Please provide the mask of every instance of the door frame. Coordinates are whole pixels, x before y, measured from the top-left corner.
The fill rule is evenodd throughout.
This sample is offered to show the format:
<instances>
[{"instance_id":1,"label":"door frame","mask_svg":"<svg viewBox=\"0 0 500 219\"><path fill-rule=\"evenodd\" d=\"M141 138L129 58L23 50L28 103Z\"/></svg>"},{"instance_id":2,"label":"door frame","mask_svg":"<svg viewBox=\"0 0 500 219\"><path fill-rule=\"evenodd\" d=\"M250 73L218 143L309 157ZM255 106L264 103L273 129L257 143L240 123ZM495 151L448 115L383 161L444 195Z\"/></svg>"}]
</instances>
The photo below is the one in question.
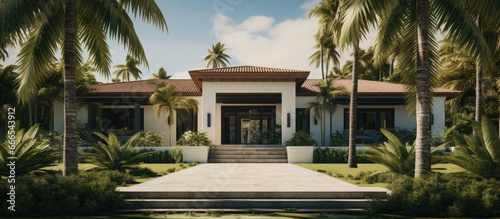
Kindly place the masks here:
<instances>
[{"instance_id":1,"label":"door frame","mask_svg":"<svg viewBox=\"0 0 500 219\"><path fill-rule=\"evenodd\" d=\"M257 109L259 112L259 118L260 122L259 127L260 139L262 142L263 128L263 121L262 123L263 115L263 109L270 109L273 114L273 118L274 123L270 125L276 125L276 106L263 105L249 105L227 106L221 105L221 144L238 144L242 145L261 144L265 143L241 143L241 137L240 120L238 116L238 111L243 111L253 109ZM226 129L224 121L224 113L227 111L235 111L235 124L236 138L238 143L229 143L225 142L225 138L224 137L226 133Z\"/></svg>"}]
</instances>

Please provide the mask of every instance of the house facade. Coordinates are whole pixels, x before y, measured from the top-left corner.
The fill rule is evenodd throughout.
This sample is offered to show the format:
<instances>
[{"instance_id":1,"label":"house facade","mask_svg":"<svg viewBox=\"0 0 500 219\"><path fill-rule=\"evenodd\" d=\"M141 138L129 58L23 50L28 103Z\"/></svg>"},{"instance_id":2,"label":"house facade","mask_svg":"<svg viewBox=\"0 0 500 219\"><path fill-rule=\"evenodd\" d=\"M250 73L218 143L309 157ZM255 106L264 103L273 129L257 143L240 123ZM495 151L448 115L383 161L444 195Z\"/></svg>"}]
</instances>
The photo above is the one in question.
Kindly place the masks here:
<instances>
[{"instance_id":1,"label":"house facade","mask_svg":"<svg viewBox=\"0 0 500 219\"><path fill-rule=\"evenodd\" d=\"M307 104L313 101L318 93L316 85L321 79L308 79L309 71L249 66L238 66L225 68L196 70L188 71L192 79L145 80L97 85L88 95L79 97L84 106L77 111L78 129L85 129L91 132L113 133L124 138L141 130L145 132L152 131L165 133L166 145L174 145L180 135L187 130L205 132L215 145L230 144L275 144L282 143L291 138L296 131L303 130L312 133L317 142L321 142L321 122L314 119L313 113L306 113ZM416 116L408 112L405 105L405 85L382 82L359 80L358 97L358 130L361 140L369 142L374 140L374 133L383 128L389 129L402 128L413 130L416 126ZM164 116L156 117L148 100L160 80L168 86L174 86L177 92L188 98L198 100L198 112L193 112L186 118L174 118L169 130L168 119ZM326 146L330 141L330 133L344 134L348 128L348 118L349 96L334 99L338 106L334 114L326 114L325 134ZM441 134L445 127L445 100L458 96L460 91L441 89L435 89L431 126L432 133ZM55 104L54 128L58 131L63 132L63 104L59 102ZM344 86L348 91L351 87L351 80L335 79L332 86ZM281 130L281 137L277 137L276 130Z\"/></svg>"}]
</instances>

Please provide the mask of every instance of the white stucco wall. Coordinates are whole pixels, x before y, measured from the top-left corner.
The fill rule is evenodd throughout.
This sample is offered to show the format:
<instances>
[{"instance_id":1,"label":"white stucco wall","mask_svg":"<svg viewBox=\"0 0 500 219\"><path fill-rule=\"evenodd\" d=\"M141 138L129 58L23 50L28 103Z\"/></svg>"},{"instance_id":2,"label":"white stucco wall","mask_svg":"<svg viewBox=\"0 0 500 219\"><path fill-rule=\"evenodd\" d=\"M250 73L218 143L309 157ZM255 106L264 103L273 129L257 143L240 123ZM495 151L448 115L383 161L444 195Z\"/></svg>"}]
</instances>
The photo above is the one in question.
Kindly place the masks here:
<instances>
[{"instance_id":1,"label":"white stucco wall","mask_svg":"<svg viewBox=\"0 0 500 219\"><path fill-rule=\"evenodd\" d=\"M282 127L282 140L283 142L291 138L295 130L295 119L296 97L296 91L295 82L203 82L202 107L202 126L199 127L200 131L207 132L207 136L216 144L221 144L221 128L219 120L221 119L217 109L216 98L216 93L281 93L282 99L281 110L276 109L279 114L280 119L277 119L277 122L283 122ZM290 127L287 127L286 122L288 112L291 116L291 122ZM208 113L211 113L211 127L208 127L207 120Z\"/></svg>"},{"instance_id":2,"label":"white stucco wall","mask_svg":"<svg viewBox=\"0 0 500 219\"><path fill-rule=\"evenodd\" d=\"M54 130L60 133L64 133L64 107L63 102L59 101L54 101ZM77 112L77 129L83 129L88 122L88 108L89 107L85 106L80 108Z\"/></svg>"}]
</instances>

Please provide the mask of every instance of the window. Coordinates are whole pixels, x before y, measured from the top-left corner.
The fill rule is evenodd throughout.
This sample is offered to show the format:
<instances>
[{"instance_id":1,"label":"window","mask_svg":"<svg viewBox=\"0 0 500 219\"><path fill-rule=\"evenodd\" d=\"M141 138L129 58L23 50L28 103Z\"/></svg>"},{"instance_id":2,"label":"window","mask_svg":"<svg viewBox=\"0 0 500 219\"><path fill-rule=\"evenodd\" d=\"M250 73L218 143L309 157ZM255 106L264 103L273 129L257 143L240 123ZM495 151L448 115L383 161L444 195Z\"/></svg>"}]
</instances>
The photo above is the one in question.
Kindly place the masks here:
<instances>
[{"instance_id":1,"label":"window","mask_svg":"<svg viewBox=\"0 0 500 219\"><path fill-rule=\"evenodd\" d=\"M189 131L197 132L198 118L198 114L193 112L192 109L187 116L183 118L179 117L179 114L177 114L176 130L177 140L181 137L184 132Z\"/></svg>"},{"instance_id":2,"label":"window","mask_svg":"<svg viewBox=\"0 0 500 219\"><path fill-rule=\"evenodd\" d=\"M113 133L118 136L131 136L135 134L135 108L102 108L94 111L96 116L90 119L96 119L92 123L92 129L95 130L96 129L100 131L105 134ZM140 109L140 130L144 130L144 109Z\"/></svg>"},{"instance_id":3,"label":"window","mask_svg":"<svg viewBox=\"0 0 500 219\"><path fill-rule=\"evenodd\" d=\"M390 128L394 128L394 109L372 109L358 108L357 117L357 130L377 130ZM349 109L344 109L344 129L349 129Z\"/></svg>"},{"instance_id":4,"label":"window","mask_svg":"<svg viewBox=\"0 0 500 219\"><path fill-rule=\"evenodd\" d=\"M297 108L296 111L296 120L295 118L296 124L296 131L298 131L302 130L306 132L310 132L310 119L309 114L306 113L306 109L304 108Z\"/></svg>"}]
</instances>

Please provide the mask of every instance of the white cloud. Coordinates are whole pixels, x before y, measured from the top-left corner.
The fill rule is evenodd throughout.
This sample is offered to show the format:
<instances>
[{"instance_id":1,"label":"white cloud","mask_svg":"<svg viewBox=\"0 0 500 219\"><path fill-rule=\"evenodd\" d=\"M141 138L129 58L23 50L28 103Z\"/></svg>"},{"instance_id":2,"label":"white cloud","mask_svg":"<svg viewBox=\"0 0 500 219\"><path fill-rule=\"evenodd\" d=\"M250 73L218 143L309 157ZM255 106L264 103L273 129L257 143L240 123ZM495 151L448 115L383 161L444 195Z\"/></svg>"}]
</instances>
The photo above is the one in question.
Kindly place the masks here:
<instances>
[{"instance_id":1,"label":"white cloud","mask_svg":"<svg viewBox=\"0 0 500 219\"><path fill-rule=\"evenodd\" d=\"M190 75L189 75L188 71L184 71L182 72L178 72L174 74L173 73L172 79L190 79Z\"/></svg>"},{"instance_id":2,"label":"white cloud","mask_svg":"<svg viewBox=\"0 0 500 219\"><path fill-rule=\"evenodd\" d=\"M266 31L270 29L274 20L273 18L264 16L252 16L245 20L245 21L236 27L239 29L246 30L246 31L253 32Z\"/></svg>"},{"instance_id":3,"label":"white cloud","mask_svg":"<svg viewBox=\"0 0 500 219\"><path fill-rule=\"evenodd\" d=\"M213 31L217 39L226 45L226 47L230 49L226 52L236 61L242 65L252 65L307 70L311 71L310 78L320 78L321 74L319 70L308 65L307 59L313 52L312 48L315 44L314 37L317 27L317 20L304 18L291 19L272 25L267 22L260 22L262 27L258 27L255 17L251 17L239 24L234 22L229 18L220 14L215 17ZM253 29L241 28L242 24L252 24ZM259 16L261 20L272 20L272 18ZM259 32L252 31L256 29L262 30Z\"/></svg>"}]
</instances>

